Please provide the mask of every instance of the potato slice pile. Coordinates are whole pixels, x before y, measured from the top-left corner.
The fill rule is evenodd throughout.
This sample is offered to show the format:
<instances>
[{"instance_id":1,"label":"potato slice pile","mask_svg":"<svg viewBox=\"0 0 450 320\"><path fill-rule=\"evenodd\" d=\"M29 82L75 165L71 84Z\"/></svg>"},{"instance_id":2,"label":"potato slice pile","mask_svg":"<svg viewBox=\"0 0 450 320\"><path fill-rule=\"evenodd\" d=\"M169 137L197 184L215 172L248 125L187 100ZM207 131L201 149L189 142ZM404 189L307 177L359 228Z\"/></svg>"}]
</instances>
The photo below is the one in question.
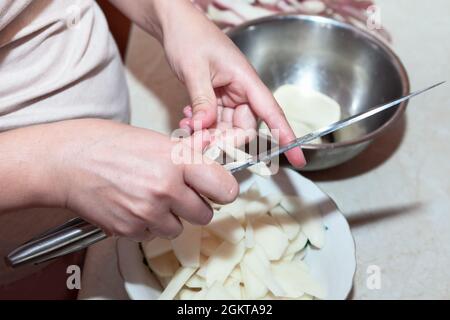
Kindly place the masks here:
<instances>
[{"instance_id":1,"label":"potato slice pile","mask_svg":"<svg viewBox=\"0 0 450 320\"><path fill-rule=\"evenodd\" d=\"M295 85L287 84L280 87L275 91L274 96L277 101L284 111L296 137L301 137L315 130L320 129L341 119L341 107L335 100L317 91L311 90L307 90ZM311 144L319 144L323 141L319 138L311 142ZM260 129L268 130L267 124L262 123Z\"/></svg>"},{"instance_id":2,"label":"potato slice pile","mask_svg":"<svg viewBox=\"0 0 450 320\"><path fill-rule=\"evenodd\" d=\"M307 206L299 197L276 195L262 196L256 184L243 194L233 203L223 206L214 205L214 219L207 227L199 227L184 223L185 230L181 236L173 241L158 239L141 244L149 267L159 280L164 289L159 299L166 300L178 299L185 300L292 299L323 299L326 295L325 291L311 275L308 266L303 260L310 245L320 249L324 246L325 230L320 217L320 212L316 206Z\"/></svg>"}]
</instances>

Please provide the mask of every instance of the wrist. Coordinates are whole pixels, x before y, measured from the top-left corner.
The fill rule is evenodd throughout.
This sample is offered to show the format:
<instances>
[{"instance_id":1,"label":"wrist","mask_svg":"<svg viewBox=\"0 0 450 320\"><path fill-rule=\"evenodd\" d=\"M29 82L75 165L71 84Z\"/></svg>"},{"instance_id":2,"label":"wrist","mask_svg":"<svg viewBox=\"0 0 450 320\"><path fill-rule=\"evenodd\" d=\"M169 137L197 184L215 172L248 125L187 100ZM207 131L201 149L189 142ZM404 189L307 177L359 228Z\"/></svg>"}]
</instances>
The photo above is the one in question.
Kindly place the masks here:
<instances>
[{"instance_id":1,"label":"wrist","mask_svg":"<svg viewBox=\"0 0 450 320\"><path fill-rule=\"evenodd\" d=\"M44 125L14 130L1 134L0 141L0 152L2 155L2 161L0 164L0 171L2 178L0 182L0 188L2 192L0 195L0 211L6 211L36 207L59 207L64 206L64 195L61 187L59 187L61 181L55 177L54 167L53 165L56 146L47 138L52 135L48 132L50 125Z\"/></svg>"},{"instance_id":2,"label":"wrist","mask_svg":"<svg viewBox=\"0 0 450 320\"><path fill-rule=\"evenodd\" d=\"M165 0L151 0L151 13L149 13L148 24L148 31L154 36L163 44L165 35L170 32L174 28L182 28L183 26L182 17L191 12L198 13L198 11L190 0L173 0L169 1ZM181 30L174 30L175 32L179 32Z\"/></svg>"}]
</instances>

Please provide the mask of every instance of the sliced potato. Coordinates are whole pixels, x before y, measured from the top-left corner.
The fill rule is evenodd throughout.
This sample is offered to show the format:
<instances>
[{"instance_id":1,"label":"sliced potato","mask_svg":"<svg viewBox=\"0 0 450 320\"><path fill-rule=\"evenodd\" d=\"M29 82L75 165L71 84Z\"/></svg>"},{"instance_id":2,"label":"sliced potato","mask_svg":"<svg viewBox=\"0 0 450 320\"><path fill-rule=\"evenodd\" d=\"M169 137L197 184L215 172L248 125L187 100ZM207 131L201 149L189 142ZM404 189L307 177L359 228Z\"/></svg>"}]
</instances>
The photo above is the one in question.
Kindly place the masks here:
<instances>
[{"instance_id":1,"label":"sliced potato","mask_svg":"<svg viewBox=\"0 0 450 320\"><path fill-rule=\"evenodd\" d=\"M271 194L260 198L260 201L266 205L269 211L278 206L280 203L282 199L282 196L278 194Z\"/></svg>"},{"instance_id":2,"label":"sliced potato","mask_svg":"<svg viewBox=\"0 0 450 320\"><path fill-rule=\"evenodd\" d=\"M220 209L219 214L224 212L232 216L236 219L243 225L245 224L245 209L248 202L248 200L244 198L240 197L239 197L232 203L225 205Z\"/></svg>"},{"instance_id":3,"label":"sliced potato","mask_svg":"<svg viewBox=\"0 0 450 320\"><path fill-rule=\"evenodd\" d=\"M271 223L269 223L272 218L269 216L264 216L254 222L253 225L255 243L261 246L267 256L271 260L277 260L281 259L289 244L288 236L278 227Z\"/></svg>"},{"instance_id":4,"label":"sliced potato","mask_svg":"<svg viewBox=\"0 0 450 320\"><path fill-rule=\"evenodd\" d=\"M235 267L230 275L230 277L242 283L242 276L241 271L239 266Z\"/></svg>"},{"instance_id":5,"label":"sliced potato","mask_svg":"<svg viewBox=\"0 0 450 320\"><path fill-rule=\"evenodd\" d=\"M268 177L274 175L274 173L268 165L262 162L259 163L248 168L249 171L260 176L264 177Z\"/></svg>"},{"instance_id":6,"label":"sliced potato","mask_svg":"<svg viewBox=\"0 0 450 320\"><path fill-rule=\"evenodd\" d=\"M294 255L298 253L305 248L308 242L308 238L306 236L303 232L299 232L298 236L289 244L286 250L285 255Z\"/></svg>"},{"instance_id":7,"label":"sliced potato","mask_svg":"<svg viewBox=\"0 0 450 320\"><path fill-rule=\"evenodd\" d=\"M268 211L268 206L262 202L258 200L254 200L248 202L245 208L245 214L247 219L255 219L266 214Z\"/></svg>"},{"instance_id":8,"label":"sliced potato","mask_svg":"<svg viewBox=\"0 0 450 320\"><path fill-rule=\"evenodd\" d=\"M287 211L300 223L302 230L312 244L319 249L324 247L325 242L325 229L322 222L320 208L316 205L312 204L308 204L301 200L300 198L291 196L284 196L280 204L283 208Z\"/></svg>"},{"instance_id":9,"label":"sliced potato","mask_svg":"<svg viewBox=\"0 0 450 320\"><path fill-rule=\"evenodd\" d=\"M271 216L276 220L286 234L289 239L290 240L291 240L295 239L298 235L300 231L300 226L297 220L292 217L284 208L280 206L277 206L271 210L270 211Z\"/></svg>"},{"instance_id":10,"label":"sliced potato","mask_svg":"<svg viewBox=\"0 0 450 320\"><path fill-rule=\"evenodd\" d=\"M285 291L286 293L285 298L301 298L305 293L321 299L325 298L326 294L325 290L313 279L311 275L302 268L295 262L286 262L282 263L278 263L272 264L271 268L275 278Z\"/></svg>"},{"instance_id":11,"label":"sliced potato","mask_svg":"<svg viewBox=\"0 0 450 320\"><path fill-rule=\"evenodd\" d=\"M221 284L217 282L216 282L209 288L207 290L205 298L207 300L233 300L234 298L225 287Z\"/></svg>"},{"instance_id":12,"label":"sliced potato","mask_svg":"<svg viewBox=\"0 0 450 320\"><path fill-rule=\"evenodd\" d=\"M243 239L245 235L245 231L238 220L226 212L220 211L219 213L215 214L210 224L206 228L211 232L220 238L224 240L233 244L237 244Z\"/></svg>"},{"instance_id":13,"label":"sliced potato","mask_svg":"<svg viewBox=\"0 0 450 320\"><path fill-rule=\"evenodd\" d=\"M200 226L195 226L187 222L183 221L184 230L180 236L172 241L172 245L175 255L178 259L183 267L187 267L198 268L200 265L200 253L201 243L202 231Z\"/></svg>"},{"instance_id":14,"label":"sliced potato","mask_svg":"<svg viewBox=\"0 0 450 320\"><path fill-rule=\"evenodd\" d=\"M213 235L208 236L210 237L206 237L202 239L201 244L201 254L205 255L207 257L211 256L214 252L220 245L220 244L224 241L219 239L215 236Z\"/></svg>"},{"instance_id":15,"label":"sliced potato","mask_svg":"<svg viewBox=\"0 0 450 320\"><path fill-rule=\"evenodd\" d=\"M262 288L260 284L256 283L256 279L265 286L266 289L269 290L275 294L280 295L284 293L283 289L276 283L275 279L271 273L270 262L261 247L257 246L256 247L248 251L245 255L240 264L241 270L245 269L247 273L250 271L250 276L247 274L246 276L242 273L244 284L246 287L246 281L249 282L253 289L247 291L247 297L253 299L261 298L263 296L263 292ZM255 289L261 290L257 292L262 296L257 295L253 292L251 290L257 290ZM264 294L268 293L264 290ZM247 281L245 277L248 277Z\"/></svg>"},{"instance_id":16,"label":"sliced potato","mask_svg":"<svg viewBox=\"0 0 450 320\"><path fill-rule=\"evenodd\" d=\"M340 120L341 118L341 108L337 102L324 94L314 90L305 90L299 86L287 84L282 86L275 91L274 96L286 114L289 119L294 119L307 125L313 129L318 129L324 127Z\"/></svg>"},{"instance_id":17,"label":"sliced potato","mask_svg":"<svg viewBox=\"0 0 450 320\"><path fill-rule=\"evenodd\" d=\"M192 300L198 292L194 290L190 289L182 289L178 295L179 300Z\"/></svg>"},{"instance_id":18,"label":"sliced potato","mask_svg":"<svg viewBox=\"0 0 450 320\"><path fill-rule=\"evenodd\" d=\"M254 231L251 220L249 217L247 220L247 224L245 232L245 242L246 248L252 249L255 245Z\"/></svg>"},{"instance_id":19,"label":"sliced potato","mask_svg":"<svg viewBox=\"0 0 450 320\"><path fill-rule=\"evenodd\" d=\"M293 261L303 261L303 260L305 257L307 253L308 247L307 245L306 247L296 254L295 255Z\"/></svg>"},{"instance_id":20,"label":"sliced potato","mask_svg":"<svg viewBox=\"0 0 450 320\"><path fill-rule=\"evenodd\" d=\"M230 293L233 298L234 299L239 300L242 298L241 293L241 289L240 282L237 280L231 277L230 277L225 281L224 286L224 288Z\"/></svg>"},{"instance_id":21,"label":"sliced potato","mask_svg":"<svg viewBox=\"0 0 450 320\"><path fill-rule=\"evenodd\" d=\"M285 195L281 197L280 206L293 216L296 217L296 215L302 211L306 205L301 198L296 196Z\"/></svg>"},{"instance_id":22,"label":"sliced potato","mask_svg":"<svg viewBox=\"0 0 450 320\"><path fill-rule=\"evenodd\" d=\"M189 279L195 272L197 268L187 268L181 267L175 274L162 293L158 299L159 300L173 300Z\"/></svg>"},{"instance_id":23,"label":"sliced potato","mask_svg":"<svg viewBox=\"0 0 450 320\"><path fill-rule=\"evenodd\" d=\"M235 245L227 242L223 242L214 253L210 256L206 262L200 269L197 274L205 278L206 280L206 284L208 287L216 283L223 284L230 275L234 269L240 262L245 252L245 245L243 240L239 244Z\"/></svg>"},{"instance_id":24,"label":"sliced potato","mask_svg":"<svg viewBox=\"0 0 450 320\"><path fill-rule=\"evenodd\" d=\"M240 269L241 267L242 278L244 286L244 293L245 299L253 300L260 299L268 293L268 288L254 273L247 265L241 264Z\"/></svg>"},{"instance_id":25,"label":"sliced potato","mask_svg":"<svg viewBox=\"0 0 450 320\"><path fill-rule=\"evenodd\" d=\"M290 255L285 254L280 261L285 262L290 262L294 260L295 256L295 254L288 254Z\"/></svg>"},{"instance_id":26,"label":"sliced potato","mask_svg":"<svg viewBox=\"0 0 450 320\"><path fill-rule=\"evenodd\" d=\"M205 287L206 286L206 282L205 279L196 274L195 274L186 282L186 286L189 288L196 289L200 288L200 289Z\"/></svg>"},{"instance_id":27,"label":"sliced potato","mask_svg":"<svg viewBox=\"0 0 450 320\"><path fill-rule=\"evenodd\" d=\"M179 269L180 265L176 257L172 251L157 257L151 259L147 259L148 264L151 270L159 277L169 277L173 276L178 269Z\"/></svg>"},{"instance_id":28,"label":"sliced potato","mask_svg":"<svg viewBox=\"0 0 450 320\"><path fill-rule=\"evenodd\" d=\"M144 242L142 244L142 248L144 252L144 254L147 259L151 259L164 254L172 250L172 245L170 241L165 239L158 238L154 239L155 240Z\"/></svg>"},{"instance_id":29,"label":"sliced potato","mask_svg":"<svg viewBox=\"0 0 450 320\"><path fill-rule=\"evenodd\" d=\"M309 240L314 247L321 249L325 246L325 228L320 217L320 214L316 213L310 212L310 217L301 222L302 230Z\"/></svg>"},{"instance_id":30,"label":"sliced potato","mask_svg":"<svg viewBox=\"0 0 450 320\"><path fill-rule=\"evenodd\" d=\"M241 197L250 201L255 200L259 200L261 197L261 193L258 185L255 181L249 188Z\"/></svg>"}]
</instances>

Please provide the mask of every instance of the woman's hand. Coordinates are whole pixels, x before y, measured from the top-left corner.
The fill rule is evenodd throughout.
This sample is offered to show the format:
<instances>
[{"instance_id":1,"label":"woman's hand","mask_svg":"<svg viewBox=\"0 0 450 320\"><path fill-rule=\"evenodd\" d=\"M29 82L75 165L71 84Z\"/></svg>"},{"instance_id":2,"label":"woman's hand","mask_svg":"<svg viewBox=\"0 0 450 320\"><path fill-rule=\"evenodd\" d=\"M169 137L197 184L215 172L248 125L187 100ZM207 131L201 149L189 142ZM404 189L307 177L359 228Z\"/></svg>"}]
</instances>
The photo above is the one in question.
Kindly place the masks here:
<instances>
[{"instance_id":1,"label":"woman's hand","mask_svg":"<svg viewBox=\"0 0 450 320\"><path fill-rule=\"evenodd\" d=\"M45 195L46 203L33 202L34 205L56 206L65 206L106 231L109 235L119 235L138 240L148 239L152 237L173 238L179 235L182 230L181 218L193 224L205 225L211 221L213 211L200 194L218 203L227 203L233 201L238 193L238 185L233 176L216 163L204 161L201 153L192 149L194 145L200 152L207 144L210 137L198 134L194 136L194 140L175 142L167 137L151 131L102 120L76 120L18 130L24 139L31 141L37 137L41 147L34 148L39 152L35 155L28 153L23 158L35 164L28 172L41 174L32 181L41 181L40 185L34 183L35 189L42 188L37 194ZM8 141L13 141L11 135Z\"/></svg>"},{"instance_id":2,"label":"woman's hand","mask_svg":"<svg viewBox=\"0 0 450 320\"><path fill-rule=\"evenodd\" d=\"M280 143L285 144L293 140L295 136L286 119L281 109L268 89L262 82L244 56L226 35L207 19L204 14L195 8L189 0L138 0L133 2L121 0L111 0L132 19L142 27L157 37L163 45L170 65L180 80L184 82L190 94L191 105L185 109L186 117L179 123L182 128L196 131L216 127L233 127L239 136L242 129L256 129L256 117L260 118L268 124L269 128L278 130ZM292 164L300 167L306 163L300 148L296 148L287 153L288 158Z\"/></svg>"}]
</instances>

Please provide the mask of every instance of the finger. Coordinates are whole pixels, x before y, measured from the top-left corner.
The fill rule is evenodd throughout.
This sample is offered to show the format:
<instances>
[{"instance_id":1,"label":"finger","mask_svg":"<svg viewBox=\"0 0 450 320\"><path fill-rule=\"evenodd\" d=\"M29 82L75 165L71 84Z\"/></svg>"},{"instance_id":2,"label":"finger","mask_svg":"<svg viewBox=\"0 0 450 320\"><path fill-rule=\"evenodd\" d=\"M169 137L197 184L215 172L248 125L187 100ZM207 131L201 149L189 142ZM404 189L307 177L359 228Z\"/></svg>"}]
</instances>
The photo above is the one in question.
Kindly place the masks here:
<instances>
[{"instance_id":1,"label":"finger","mask_svg":"<svg viewBox=\"0 0 450 320\"><path fill-rule=\"evenodd\" d=\"M152 234L158 237L165 239L174 239L180 235L183 230L183 226L180 220L171 212L164 212L166 213L161 213L156 216L152 222L147 228L150 232Z\"/></svg>"},{"instance_id":2,"label":"finger","mask_svg":"<svg viewBox=\"0 0 450 320\"><path fill-rule=\"evenodd\" d=\"M149 229L145 229L138 233L137 233L131 237L127 237L131 240L136 242L149 241L150 241L156 238L157 237L148 230Z\"/></svg>"},{"instance_id":3,"label":"finger","mask_svg":"<svg viewBox=\"0 0 450 320\"><path fill-rule=\"evenodd\" d=\"M187 106L183 109L183 113L185 117L190 119L191 118L193 117L193 113L192 108L191 106Z\"/></svg>"},{"instance_id":4,"label":"finger","mask_svg":"<svg viewBox=\"0 0 450 320\"><path fill-rule=\"evenodd\" d=\"M212 84L210 76L209 68L206 66L200 69L194 71L185 77L186 86L190 96L193 115L193 121L191 124L191 128L195 131L211 127L216 122L217 114L217 99Z\"/></svg>"},{"instance_id":5,"label":"finger","mask_svg":"<svg viewBox=\"0 0 450 320\"><path fill-rule=\"evenodd\" d=\"M243 104L245 105L241 105L236 108L234 113L233 114L232 123L233 121L234 126L243 129L256 129L257 125L257 119L255 115L247 104Z\"/></svg>"},{"instance_id":6,"label":"finger","mask_svg":"<svg viewBox=\"0 0 450 320\"><path fill-rule=\"evenodd\" d=\"M211 221L213 214L212 210L209 204L200 196L196 192L187 186L183 191L179 193L172 205L172 210L175 215L184 219L190 223L196 225L207 225Z\"/></svg>"},{"instance_id":7,"label":"finger","mask_svg":"<svg viewBox=\"0 0 450 320\"><path fill-rule=\"evenodd\" d=\"M222 121L225 122L229 123L233 123L233 119L234 113L235 110L231 108L224 108L222 114Z\"/></svg>"},{"instance_id":8,"label":"finger","mask_svg":"<svg viewBox=\"0 0 450 320\"><path fill-rule=\"evenodd\" d=\"M209 131L207 130L204 130L200 131L194 132L192 136L186 138L182 141L185 145L186 147L190 148L196 152L201 153L211 144L211 135Z\"/></svg>"},{"instance_id":9,"label":"finger","mask_svg":"<svg viewBox=\"0 0 450 320\"><path fill-rule=\"evenodd\" d=\"M192 134L192 130L190 125L191 119L187 118L183 118L179 123L179 128L185 130L189 135Z\"/></svg>"},{"instance_id":10,"label":"finger","mask_svg":"<svg viewBox=\"0 0 450 320\"><path fill-rule=\"evenodd\" d=\"M278 130L273 132L274 136L278 138L281 145L285 145L287 144L296 138L294 133L287 120L282 110L269 90L259 79L251 79L247 88L247 96L253 111L270 127L268 128ZM296 167L303 167L306 163L303 153L300 147L293 149L286 153L287 158L292 165Z\"/></svg>"},{"instance_id":11,"label":"finger","mask_svg":"<svg viewBox=\"0 0 450 320\"><path fill-rule=\"evenodd\" d=\"M216 203L223 204L229 203L235 200L239 192L239 185L233 176L216 162L205 164L205 160L202 164L193 164L184 166L184 182L198 193L208 198Z\"/></svg>"}]
</instances>

